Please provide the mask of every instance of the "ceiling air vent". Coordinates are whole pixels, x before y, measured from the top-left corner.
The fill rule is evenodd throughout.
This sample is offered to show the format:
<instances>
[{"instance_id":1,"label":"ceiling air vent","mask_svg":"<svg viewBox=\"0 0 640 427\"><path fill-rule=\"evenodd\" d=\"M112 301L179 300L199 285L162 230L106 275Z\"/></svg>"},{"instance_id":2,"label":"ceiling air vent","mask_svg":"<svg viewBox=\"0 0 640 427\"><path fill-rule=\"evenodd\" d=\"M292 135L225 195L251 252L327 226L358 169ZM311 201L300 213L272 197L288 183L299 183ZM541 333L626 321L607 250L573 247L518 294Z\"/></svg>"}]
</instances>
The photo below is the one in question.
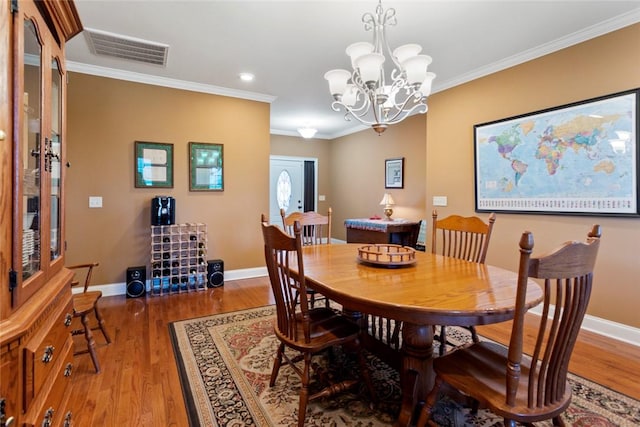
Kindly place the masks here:
<instances>
[{"instance_id":1,"label":"ceiling air vent","mask_svg":"<svg viewBox=\"0 0 640 427\"><path fill-rule=\"evenodd\" d=\"M163 44L93 29L85 28L84 32L91 52L97 55L101 55L118 58L126 59L149 64L165 66L168 52L168 45Z\"/></svg>"}]
</instances>

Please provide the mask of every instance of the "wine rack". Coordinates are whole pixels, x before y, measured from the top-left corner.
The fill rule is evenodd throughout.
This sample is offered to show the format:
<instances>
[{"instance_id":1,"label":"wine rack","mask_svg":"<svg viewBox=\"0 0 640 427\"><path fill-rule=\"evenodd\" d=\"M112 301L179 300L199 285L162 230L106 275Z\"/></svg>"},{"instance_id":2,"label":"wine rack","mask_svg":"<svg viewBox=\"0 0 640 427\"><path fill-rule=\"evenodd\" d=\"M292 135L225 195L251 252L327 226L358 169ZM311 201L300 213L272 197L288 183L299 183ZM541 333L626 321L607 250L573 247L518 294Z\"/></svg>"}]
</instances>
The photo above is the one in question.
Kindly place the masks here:
<instances>
[{"instance_id":1,"label":"wine rack","mask_svg":"<svg viewBox=\"0 0 640 427\"><path fill-rule=\"evenodd\" d=\"M155 295L205 290L207 286L207 228L205 224L195 223L151 226L151 279L150 294Z\"/></svg>"}]
</instances>

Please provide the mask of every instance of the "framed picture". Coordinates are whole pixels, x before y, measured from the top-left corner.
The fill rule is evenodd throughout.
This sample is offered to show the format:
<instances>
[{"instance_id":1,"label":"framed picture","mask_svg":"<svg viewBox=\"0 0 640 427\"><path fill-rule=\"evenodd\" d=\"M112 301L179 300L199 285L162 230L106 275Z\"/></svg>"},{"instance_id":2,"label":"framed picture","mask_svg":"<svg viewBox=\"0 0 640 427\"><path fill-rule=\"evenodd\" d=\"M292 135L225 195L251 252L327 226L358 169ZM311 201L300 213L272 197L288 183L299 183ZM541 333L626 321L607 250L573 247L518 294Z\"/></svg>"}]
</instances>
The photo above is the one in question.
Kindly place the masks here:
<instances>
[{"instance_id":1,"label":"framed picture","mask_svg":"<svg viewBox=\"0 0 640 427\"><path fill-rule=\"evenodd\" d=\"M638 162L640 151L638 128L640 123L638 116L640 88L519 116L474 126L475 184L476 212L534 213L557 214L640 216Z\"/></svg>"},{"instance_id":2,"label":"framed picture","mask_svg":"<svg viewBox=\"0 0 640 427\"><path fill-rule=\"evenodd\" d=\"M135 151L134 155L135 163L134 167L135 181L135 187L140 188L173 188L173 144L135 141Z\"/></svg>"},{"instance_id":3,"label":"framed picture","mask_svg":"<svg viewBox=\"0 0 640 427\"><path fill-rule=\"evenodd\" d=\"M223 144L218 144L189 142L189 174L190 191L224 191L223 160Z\"/></svg>"},{"instance_id":4,"label":"framed picture","mask_svg":"<svg viewBox=\"0 0 640 427\"><path fill-rule=\"evenodd\" d=\"M385 160L385 189L394 188L403 188L404 168L404 158L396 158L394 159L389 159Z\"/></svg>"}]
</instances>

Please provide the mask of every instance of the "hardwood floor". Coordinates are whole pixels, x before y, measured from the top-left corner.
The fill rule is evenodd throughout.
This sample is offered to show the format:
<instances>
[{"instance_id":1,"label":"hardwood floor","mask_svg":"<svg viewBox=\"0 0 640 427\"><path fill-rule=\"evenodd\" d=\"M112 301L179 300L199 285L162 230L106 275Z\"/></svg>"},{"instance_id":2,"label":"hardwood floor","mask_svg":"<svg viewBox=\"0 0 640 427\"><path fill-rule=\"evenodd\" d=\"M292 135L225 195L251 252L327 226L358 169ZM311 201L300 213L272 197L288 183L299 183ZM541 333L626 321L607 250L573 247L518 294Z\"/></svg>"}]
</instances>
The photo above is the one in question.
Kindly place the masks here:
<instances>
[{"instance_id":1,"label":"hardwood floor","mask_svg":"<svg viewBox=\"0 0 640 427\"><path fill-rule=\"evenodd\" d=\"M95 334L102 371L96 374L88 354L76 356L71 401L74 425L84 426L189 426L167 325L172 321L274 304L267 277L259 278L225 282L223 287L197 292L132 299L128 299L123 296L103 297L100 304L113 343L107 345L100 333ZM572 372L640 400L640 348L604 338L596 334L581 332L570 368ZM478 333L504 343L510 331L510 323L478 327ZM86 345L82 337L74 337L78 349Z\"/></svg>"}]
</instances>

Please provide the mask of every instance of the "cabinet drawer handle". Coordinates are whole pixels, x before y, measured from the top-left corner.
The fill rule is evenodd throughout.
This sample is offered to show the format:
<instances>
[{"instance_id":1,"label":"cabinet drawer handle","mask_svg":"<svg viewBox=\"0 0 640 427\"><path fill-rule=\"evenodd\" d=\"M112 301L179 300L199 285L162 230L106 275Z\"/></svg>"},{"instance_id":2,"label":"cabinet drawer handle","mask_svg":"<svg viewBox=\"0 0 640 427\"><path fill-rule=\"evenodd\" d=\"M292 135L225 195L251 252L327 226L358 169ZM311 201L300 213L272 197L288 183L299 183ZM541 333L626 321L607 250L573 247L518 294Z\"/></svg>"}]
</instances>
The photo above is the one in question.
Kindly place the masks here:
<instances>
[{"instance_id":1,"label":"cabinet drawer handle","mask_svg":"<svg viewBox=\"0 0 640 427\"><path fill-rule=\"evenodd\" d=\"M52 345L45 347L44 353L42 358L42 362L44 363L48 363L52 360L54 351L55 350L54 346L50 346Z\"/></svg>"},{"instance_id":2,"label":"cabinet drawer handle","mask_svg":"<svg viewBox=\"0 0 640 427\"><path fill-rule=\"evenodd\" d=\"M71 376L73 367L72 363L68 363L65 368L64 372L64 376L67 377Z\"/></svg>"},{"instance_id":3,"label":"cabinet drawer handle","mask_svg":"<svg viewBox=\"0 0 640 427\"><path fill-rule=\"evenodd\" d=\"M73 317L72 314L68 313L67 313L65 317L64 325L67 327L71 325Z\"/></svg>"},{"instance_id":4,"label":"cabinet drawer handle","mask_svg":"<svg viewBox=\"0 0 640 427\"><path fill-rule=\"evenodd\" d=\"M65 416L63 427L70 427L72 424L72 413L70 410Z\"/></svg>"},{"instance_id":5,"label":"cabinet drawer handle","mask_svg":"<svg viewBox=\"0 0 640 427\"><path fill-rule=\"evenodd\" d=\"M7 418L6 415L6 399L4 398L0 398L0 427L9 427L13 425L16 419L12 416Z\"/></svg>"},{"instance_id":6,"label":"cabinet drawer handle","mask_svg":"<svg viewBox=\"0 0 640 427\"><path fill-rule=\"evenodd\" d=\"M52 425L54 412L55 412L53 408L51 406L46 412L42 421L41 427L49 427Z\"/></svg>"}]
</instances>

